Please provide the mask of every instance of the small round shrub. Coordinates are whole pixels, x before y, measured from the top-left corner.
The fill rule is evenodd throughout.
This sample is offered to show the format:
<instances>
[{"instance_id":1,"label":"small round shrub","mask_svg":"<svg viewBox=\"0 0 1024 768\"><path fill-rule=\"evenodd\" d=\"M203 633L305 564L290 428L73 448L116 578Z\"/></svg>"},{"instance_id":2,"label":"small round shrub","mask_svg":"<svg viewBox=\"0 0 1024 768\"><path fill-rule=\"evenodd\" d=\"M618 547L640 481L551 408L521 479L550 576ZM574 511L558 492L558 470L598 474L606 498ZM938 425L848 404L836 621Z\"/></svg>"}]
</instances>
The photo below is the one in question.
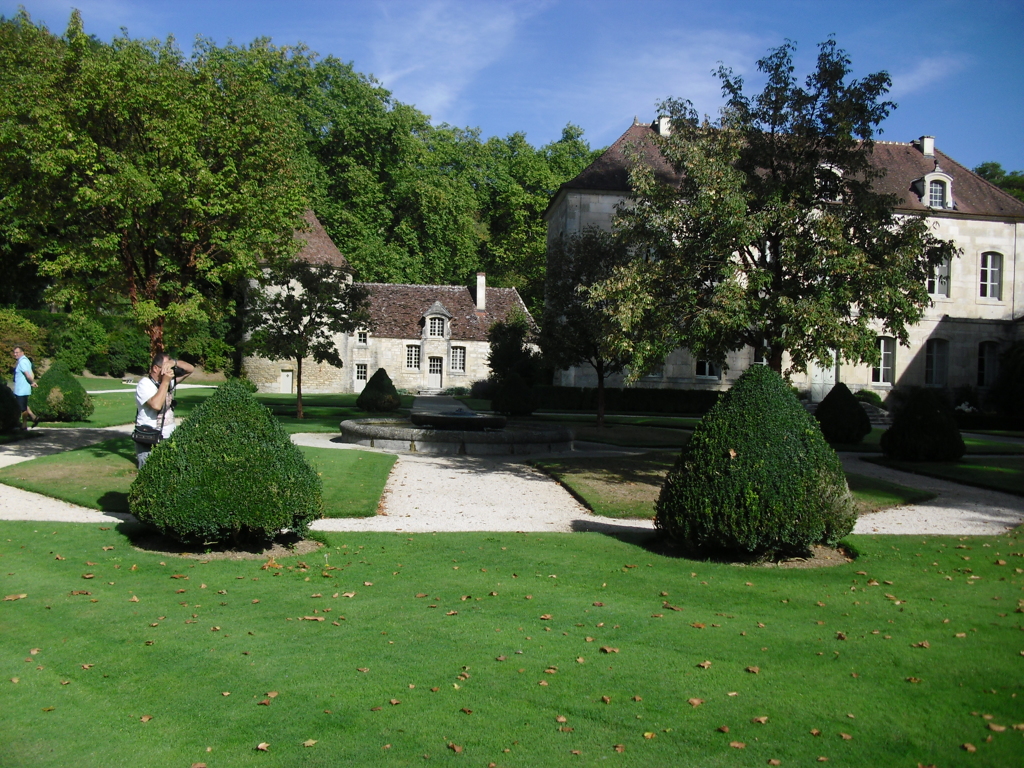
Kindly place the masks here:
<instances>
[{"instance_id":1,"label":"small round shrub","mask_svg":"<svg viewBox=\"0 0 1024 768\"><path fill-rule=\"evenodd\" d=\"M884 410L885 406L881 397L877 392L867 389L861 389L853 395L857 400L874 406Z\"/></svg>"},{"instance_id":2,"label":"small round shrub","mask_svg":"<svg viewBox=\"0 0 1024 768\"><path fill-rule=\"evenodd\" d=\"M822 432L826 440L831 443L858 444L872 429L869 417L845 384L837 383L820 403L814 415L819 423Z\"/></svg>"},{"instance_id":3,"label":"small round shrub","mask_svg":"<svg viewBox=\"0 0 1024 768\"><path fill-rule=\"evenodd\" d=\"M319 477L267 408L259 404L241 384L231 379L194 410L189 417L169 438L157 445L129 489L129 508L133 515L185 544L201 546L230 542L236 545L265 542L284 529L304 533L312 520L323 516L322 484Z\"/></svg>"},{"instance_id":4,"label":"small round shrub","mask_svg":"<svg viewBox=\"0 0 1024 768\"><path fill-rule=\"evenodd\" d=\"M369 380L357 399L356 406L362 410L374 412L389 412L397 410L401 403L399 395L393 383L384 368L379 368Z\"/></svg>"},{"instance_id":5,"label":"small round shrub","mask_svg":"<svg viewBox=\"0 0 1024 768\"><path fill-rule=\"evenodd\" d=\"M514 417L521 417L530 415L537 409L539 400L533 389L522 376L516 372L512 372L499 382L491 403L492 409L504 415Z\"/></svg>"},{"instance_id":6,"label":"small round shrub","mask_svg":"<svg viewBox=\"0 0 1024 768\"><path fill-rule=\"evenodd\" d=\"M882 434L880 444L885 455L890 458L909 461L955 461L964 455L966 449L952 407L943 392L928 388L916 388L911 390L893 417L892 426Z\"/></svg>"},{"instance_id":7,"label":"small round shrub","mask_svg":"<svg viewBox=\"0 0 1024 768\"><path fill-rule=\"evenodd\" d=\"M8 434L15 431L20 426L21 412L12 390L7 384L2 374L0 374L0 434Z\"/></svg>"},{"instance_id":8,"label":"small round shrub","mask_svg":"<svg viewBox=\"0 0 1024 768\"><path fill-rule=\"evenodd\" d=\"M813 544L833 546L852 530L855 518L845 475L837 455L825 441L818 426L780 376L765 366L751 366L704 417L667 477L656 506L656 526L696 554L744 559L775 557L805 552Z\"/></svg>"},{"instance_id":9,"label":"small round shrub","mask_svg":"<svg viewBox=\"0 0 1024 768\"><path fill-rule=\"evenodd\" d=\"M33 388L29 401L29 408L43 421L86 421L93 414L94 406L91 398L81 385L74 377L66 364L59 360L53 362L42 375L37 377L38 387Z\"/></svg>"}]
</instances>

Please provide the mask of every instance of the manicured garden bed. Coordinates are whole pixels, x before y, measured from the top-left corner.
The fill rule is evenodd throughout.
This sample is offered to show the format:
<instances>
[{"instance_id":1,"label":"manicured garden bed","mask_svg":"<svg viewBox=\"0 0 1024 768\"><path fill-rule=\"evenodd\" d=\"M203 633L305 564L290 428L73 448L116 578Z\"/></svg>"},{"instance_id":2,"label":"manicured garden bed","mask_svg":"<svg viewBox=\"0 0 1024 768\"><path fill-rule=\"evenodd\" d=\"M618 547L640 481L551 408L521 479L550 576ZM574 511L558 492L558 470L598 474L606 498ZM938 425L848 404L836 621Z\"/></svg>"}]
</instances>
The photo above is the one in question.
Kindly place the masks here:
<instances>
[{"instance_id":1,"label":"manicured garden bed","mask_svg":"<svg viewBox=\"0 0 1024 768\"><path fill-rule=\"evenodd\" d=\"M968 485L1020 495L1024 495L1024 458L991 456L987 457L964 458L957 462L914 462L890 460L881 457L864 459L868 461L903 471L961 483Z\"/></svg>"},{"instance_id":2,"label":"manicured garden bed","mask_svg":"<svg viewBox=\"0 0 1024 768\"><path fill-rule=\"evenodd\" d=\"M818 764L860 766L1015 765L1021 755L1024 694L1020 597L1021 531L992 538L851 537L858 561L824 569L757 568L672 559L600 534L330 534L328 548L263 569L264 560L186 559L132 548L126 527L2 521L0 525L1 601L0 666L4 707L3 765L424 765L608 765L612 766Z\"/></svg>"},{"instance_id":3,"label":"manicured garden bed","mask_svg":"<svg viewBox=\"0 0 1024 768\"><path fill-rule=\"evenodd\" d=\"M114 439L73 451L39 458L0 469L0 482L94 509L116 512L128 512L127 491L137 473L134 446L129 437ZM389 473L395 461L392 455L372 452L299 446L306 457L321 474L326 517L362 517L374 515Z\"/></svg>"},{"instance_id":4,"label":"manicured garden bed","mask_svg":"<svg viewBox=\"0 0 1024 768\"><path fill-rule=\"evenodd\" d=\"M610 517L650 519L654 514L654 506L667 473L677 458L676 452L655 451L637 456L615 457L572 457L538 460L533 464L551 475L596 514ZM921 502L934 498L934 494L857 474L849 474L847 478L859 513L866 513L893 506Z\"/></svg>"}]
</instances>

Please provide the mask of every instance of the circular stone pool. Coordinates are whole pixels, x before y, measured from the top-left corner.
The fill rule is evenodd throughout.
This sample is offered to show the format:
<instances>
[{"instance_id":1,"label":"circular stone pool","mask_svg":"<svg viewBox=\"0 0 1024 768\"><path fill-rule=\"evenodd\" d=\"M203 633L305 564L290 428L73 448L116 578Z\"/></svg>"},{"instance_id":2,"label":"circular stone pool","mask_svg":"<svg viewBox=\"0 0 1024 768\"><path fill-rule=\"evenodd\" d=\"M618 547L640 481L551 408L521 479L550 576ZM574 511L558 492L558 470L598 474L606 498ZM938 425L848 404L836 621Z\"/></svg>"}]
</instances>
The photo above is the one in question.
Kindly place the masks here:
<instances>
[{"instance_id":1,"label":"circular stone pool","mask_svg":"<svg viewBox=\"0 0 1024 768\"><path fill-rule=\"evenodd\" d=\"M344 420L340 425L342 441L395 452L457 455L523 455L527 454L565 452L573 450L573 433L569 429L561 427L521 427L513 425L500 430L455 430L418 428L405 418Z\"/></svg>"}]
</instances>

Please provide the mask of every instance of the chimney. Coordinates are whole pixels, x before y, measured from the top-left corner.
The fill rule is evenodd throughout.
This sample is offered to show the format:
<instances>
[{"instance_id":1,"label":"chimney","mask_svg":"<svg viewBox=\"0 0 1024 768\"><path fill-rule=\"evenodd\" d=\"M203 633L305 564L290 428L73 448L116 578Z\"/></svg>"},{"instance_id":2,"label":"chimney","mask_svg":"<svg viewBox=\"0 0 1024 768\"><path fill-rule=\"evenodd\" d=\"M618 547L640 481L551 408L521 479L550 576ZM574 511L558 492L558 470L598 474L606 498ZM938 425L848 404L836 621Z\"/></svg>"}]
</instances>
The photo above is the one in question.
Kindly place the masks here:
<instances>
[{"instance_id":1,"label":"chimney","mask_svg":"<svg viewBox=\"0 0 1024 768\"><path fill-rule=\"evenodd\" d=\"M919 142L919 148L925 157L934 157L934 146L935 140L934 136L921 136Z\"/></svg>"},{"instance_id":2,"label":"chimney","mask_svg":"<svg viewBox=\"0 0 1024 768\"><path fill-rule=\"evenodd\" d=\"M476 302L476 310L481 312L486 310L486 276L484 272L478 272L477 275Z\"/></svg>"},{"instance_id":3,"label":"chimney","mask_svg":"<svg viewBox=\"0 0 1024 768\"><path fill-rule=\"evenodd\" d=\"M671 134L671 128L670 117L662 115L657 118L656 124L656 128L660 136L666 137Z\"/></svg>"}]
</instances>

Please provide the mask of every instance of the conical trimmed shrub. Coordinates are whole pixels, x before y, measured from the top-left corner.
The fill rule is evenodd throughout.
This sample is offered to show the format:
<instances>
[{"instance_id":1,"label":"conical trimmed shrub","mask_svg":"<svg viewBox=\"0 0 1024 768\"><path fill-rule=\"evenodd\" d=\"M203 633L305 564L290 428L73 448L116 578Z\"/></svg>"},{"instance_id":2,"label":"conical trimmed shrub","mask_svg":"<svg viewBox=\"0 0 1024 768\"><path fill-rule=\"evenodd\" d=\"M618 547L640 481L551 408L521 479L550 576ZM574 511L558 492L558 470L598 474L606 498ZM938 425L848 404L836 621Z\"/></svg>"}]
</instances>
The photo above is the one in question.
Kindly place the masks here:
<instances>
[{"instance_id":1,"label":"conical trimmed shrub","mask_svg":"<svg viewBox=\"0 0 1024 768\"><path fill-rule=\"evenodd\" d=\"M388 412L397 410L402 402L392 381L384 368L379 368L369 380L357 399L356 404L359 409L374 412Z\"/></svg>"},{"instance_id":2,"label":"conical trimmed shrub","mask_svg":"<svg viewBox=\"0 0 1024 768\"><path fill-rule=\"evenodd\" d=\"M142 521L154 525L164 533L190 545L268 541L284 529L304 533L312 520L323 516L322 484L319 477L268 409L259 404L240 382L231 379L199 406L169 439L157 444L129 490L129 510Z\"/></svg>"},{"instance_id":3,"label":"conical trimmed shrub","mask_svg":"<svg viewBox=\"0 0 1024 768\"><path fill-rule=\"evenodd\" d=\"M844 383L837 383L820 403L814 415L818 421L825 439L831 443L858 444L872 431L870 419L858 400Z\"/></svg>"},{"instance_id":4,"label":"conical trimmed shrub","mask_svg":"<svg viewBox=\"0 0 1024 768\"><path fill-rule=\"evenodd\" d=\"M824 439L816 422L805 410L782 378L764 365L750 368L705 416L669 474L657 502L656 525L695 554L743 559L768 558L803 553L813 544L833 546L852 530L855 518L845 475L837 456Z\"/></svg>"},{"instance_id":5,"label":"conical trimmed shrub","mask_svg":"<svg viewBox=\"0 0 1024 768\"><path fill-rule=\"evenodd\" d=\"M884 454L889 458L910 461L954 461L962 457L966 449L950 403L942 391L926 388L917 388L911 391L905 402L894 415L892 426L882 434L880 442Z\"/></svg>"},{"instance_id":6,"label":"conical trimmed shrub","mask_svg":"<svg viewBox=\"0 0 1024 768\"><path fill-rule=\"evenodd\" d=\"M94 405L89 395L73 375L67 365L56 359L38 379L38 386L33 388L29 401L29 408L43 421L85 421L93 414Z\"/></svg>"}]
</instances>

